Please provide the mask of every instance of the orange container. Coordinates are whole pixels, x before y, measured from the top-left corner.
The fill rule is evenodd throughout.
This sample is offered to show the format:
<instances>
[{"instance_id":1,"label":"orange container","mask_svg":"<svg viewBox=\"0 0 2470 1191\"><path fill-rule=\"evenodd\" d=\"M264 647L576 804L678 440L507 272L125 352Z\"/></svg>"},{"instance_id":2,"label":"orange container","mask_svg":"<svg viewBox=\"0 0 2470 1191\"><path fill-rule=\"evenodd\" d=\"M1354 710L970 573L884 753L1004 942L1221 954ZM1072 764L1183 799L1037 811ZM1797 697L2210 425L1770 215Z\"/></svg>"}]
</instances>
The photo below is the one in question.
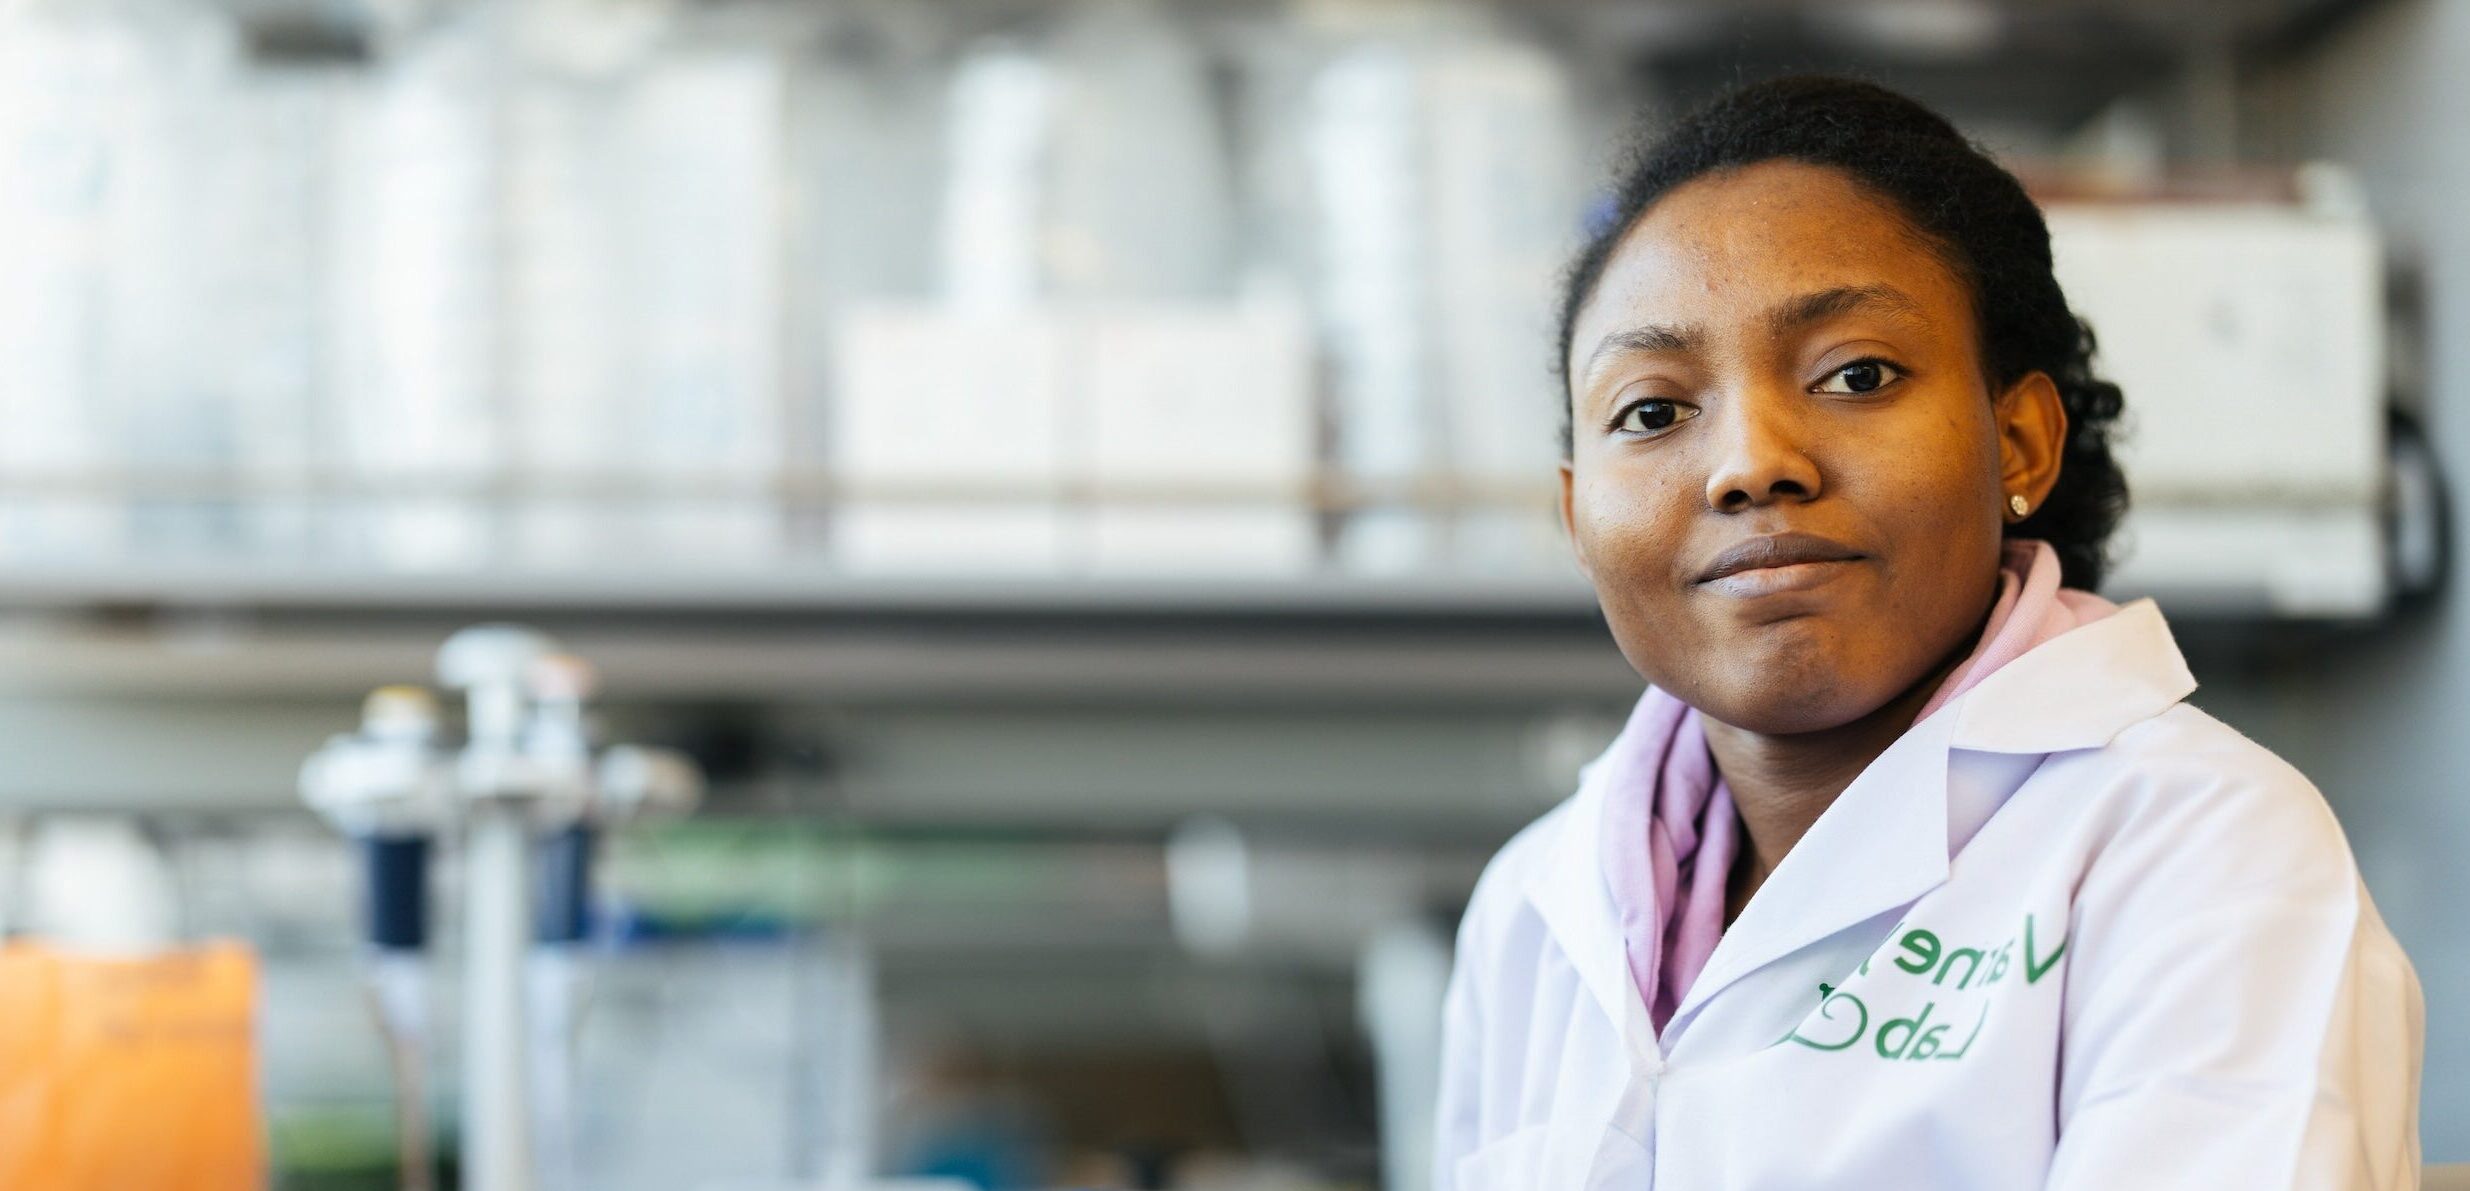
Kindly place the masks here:
<instances>
[{"instance_id":1,"label":"orange container","mask_svg":"<svg viewBox=\"0 0 2470 1191\"><path fill-rule=\"evenodd\" d=\"M0 1188L29 1191L253 1191L266 1185L264 1142L256 1080L254 1033L258 982L254 954L239 942L217 942L139 958L84 956L23 942L0 945Z\"/></svg>"}]
</instances>

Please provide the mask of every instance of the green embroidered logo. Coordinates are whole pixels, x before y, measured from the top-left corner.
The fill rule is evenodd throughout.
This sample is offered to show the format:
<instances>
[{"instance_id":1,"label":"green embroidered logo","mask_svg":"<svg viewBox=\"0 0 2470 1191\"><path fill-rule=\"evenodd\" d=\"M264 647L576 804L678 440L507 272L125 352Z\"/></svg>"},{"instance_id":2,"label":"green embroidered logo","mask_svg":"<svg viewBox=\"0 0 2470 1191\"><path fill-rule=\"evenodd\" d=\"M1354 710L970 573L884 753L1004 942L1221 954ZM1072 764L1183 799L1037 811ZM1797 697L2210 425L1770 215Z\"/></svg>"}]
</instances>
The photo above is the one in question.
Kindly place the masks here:
<instances>
[{"instance_id":1,"label":"green embroidered logo","mask_svg":"<svg viewBox=\"0 0 2470 1191\"><path fill-rule=\"evenodd\" d=\"M1879 952L1864 960L1856 974L1867 976L1879 955L1890 955L1892 969L1911 976L1871 995L1925 981L1932 992L1912 1015L1885 1019L1873 1031L1871 1006L1853 992L1820 982L1820 1003L1815 1013L1780 1040L1828 1052L1852 1051L1866 1039L1871 1043L1864 1051L1886 1061L1951 1061L1965 1058L1986 1023L1992 1001L1987 990L2005 981L2011 970L2020 970L2027 985L2037 984L2055 970L2069 942L2063 933L2044 954L2036 916L2026 914L2019 934L1994 947L1947 947L1937 932L1899 925ZM1964 1015L1972 1019L1960 1042L1952 1041L1952 1030ZM1955 994L1943 1010L1938 997Z\"/></svg>"}]
</instances>

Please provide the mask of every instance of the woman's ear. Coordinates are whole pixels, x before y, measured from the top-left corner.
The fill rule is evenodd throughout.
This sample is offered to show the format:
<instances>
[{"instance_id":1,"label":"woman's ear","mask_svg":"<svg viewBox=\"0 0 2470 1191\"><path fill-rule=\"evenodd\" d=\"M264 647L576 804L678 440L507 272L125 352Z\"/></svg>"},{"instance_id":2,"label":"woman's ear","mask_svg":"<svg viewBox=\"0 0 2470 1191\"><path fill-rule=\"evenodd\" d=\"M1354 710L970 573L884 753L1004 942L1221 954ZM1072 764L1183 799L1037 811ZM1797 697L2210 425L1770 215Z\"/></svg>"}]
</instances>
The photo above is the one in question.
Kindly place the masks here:
<instances>
[{"instance_id":1,"label":"woman's ear","mask_svg":"<svg viewBox=\"0 0 2470 1191\"><path fill-rule=\"evenodd\" d=\"M2029 511L2039 509L2058 480L2068 428L2067 414L2055 384L2045 372L2033 371L2010 386L1994 403L1999 438L2001 501L2018 494L2024 497Z\"/></svg>"},{"instance_id":2,"label":"woman's ear","mask_svg":"<svg viewBox=\"0 0 2470 1191\"><path fill-rule=\"evenodd\" d=\"M1573 501L1574 471L1571 461L1565 459L1558 466L1559 484L1558 509L1562 526L1580 571L1591 583L1594 577L1592 565L1583 544L1575 531Z\"/></svg>"}]
</instances>

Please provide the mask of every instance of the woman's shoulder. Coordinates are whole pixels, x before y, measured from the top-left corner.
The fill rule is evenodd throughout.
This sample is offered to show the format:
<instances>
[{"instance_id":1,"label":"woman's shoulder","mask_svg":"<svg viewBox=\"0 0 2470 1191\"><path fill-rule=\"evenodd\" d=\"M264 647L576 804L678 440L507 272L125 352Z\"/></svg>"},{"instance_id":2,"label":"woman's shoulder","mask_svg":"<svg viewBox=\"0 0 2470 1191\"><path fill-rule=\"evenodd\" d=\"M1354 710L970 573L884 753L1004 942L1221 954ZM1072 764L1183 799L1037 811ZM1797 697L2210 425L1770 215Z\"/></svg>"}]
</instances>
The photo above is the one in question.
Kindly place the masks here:
<instances>
[{"instance_id":1,"label":"woman's shoulder","mask_svg":"<svg viewBox=\"0 0 2470 1191\"><path fill-rule=\"evenodd\" d=\"M2152 883L2166 875L2195 884L2178 892L2217 895L2276 889L2346 900L2359 886L2359 867L2332 805L2311 778L2278 754L2192 704L2183 702L2124 730L2105 747L2051 758L2062 788L2090 835L2088 883Z\"/></svg>"},{"instance_id":2,"label":"woman's shoulder","mask_svg":"<svg viewBox=\"0 0 2470 1191\"><path fill-rule=\"evenodd\" d=\"M1584 790L1566 797L1513 833L1510 838L1496 849L1484 865L1469 899L1468 914L1472 917L1478 910L1505 911L1520 899L1539 873L1549 869L1554 855L1569 847L1567 834L1576 828L1577 804L1584 795Z\"/></svg>"},{"instance_id":3,"label":"woman's shoulder","mask_svg":"<svg viewBox=\"0 0 2470 1191\"><path fill-rule=\"evenodd\" d=\"M2082 809L2143 814L2245 814L2310 821L2331 818L2324 794L2306 774L2277 753L2191 703L2182 701L2122 729L2103 746L2051 754L2039 774L2069 788Z\"/></svg>"},{"instance_id":4,"label":"woman's shoulder","mask_svg":"<svg viewBox=\"0 0 2470 1191\"><path fill-rule=\"evenodd\" d=\"M1518 939L1540 942L1544 933L1534 895L1548 879L1602 879L1594 864L1597 796L1582 776L1577 789L1517 830L1486 861L1467 902L1459 927L1459 948L1491 952L1511 945Z\"/></svg>"},{"instance_id":5,"label":"woman's shoulder","mask_svg":"<svg viewBox=\"0 0 2470 1191\"><path fill-rule=\"evenodd\" d=\"M2052 792L2084 796L2087 861L2068 890L2058 1115L2064 1150L2077 1150L2079 1165L2143 1159L2188 1139L2237 1137L2243 1123L2286 1120L2290 1147L2197 1146L2187 1168L2246 1169L2282 1186L2304 1169L2322 1182L2351 1167L2346 1185L2398 1186L2403 1181L2367 1176L2368 1165L2389 1173L2410 1168L2425 1003L2408 957L2379 917L2331 805L2298 768L2205 712L2182 702L2080 757L2053 757L2105 778Z\"/></svg>"},{"instance_id":6,"label":"woman's shoulder","mask_svg":"<svg viewBox=\"0 0 2470 1191\"><path fill-rule=\"evenodd\" d=\"M2126 775L2138 775L2174 791L2195 792L2258 809L2268 806L2322 810L2325 805L2324 794L2306 774L2278 753L2190 702L2181 701L2159 714L2123 729L2100 754Z\"/></svg>"}]
</instances>

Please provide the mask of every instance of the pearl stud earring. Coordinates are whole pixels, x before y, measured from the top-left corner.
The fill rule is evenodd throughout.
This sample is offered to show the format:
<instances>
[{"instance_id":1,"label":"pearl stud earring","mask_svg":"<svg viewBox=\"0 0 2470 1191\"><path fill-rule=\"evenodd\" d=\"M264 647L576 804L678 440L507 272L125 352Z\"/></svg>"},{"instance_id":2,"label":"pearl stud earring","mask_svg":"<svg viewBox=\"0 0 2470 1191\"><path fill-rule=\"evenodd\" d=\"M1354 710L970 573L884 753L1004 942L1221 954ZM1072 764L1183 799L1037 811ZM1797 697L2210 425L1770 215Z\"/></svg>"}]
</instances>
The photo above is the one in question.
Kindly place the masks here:
<instances>
[{"instance_id":1,"label":"pearl stud earring","mask_svg":"<svg viewBox=\"0 0 2470 1191\"><path fill-rule=\"evenodd\" d=\"M2013 514L2020 518L2025 516L2029 511L2029 505L2025 497L2020 494L2012 494L2009 499L2008 505Z\"/></svg>"}]
</instances>

